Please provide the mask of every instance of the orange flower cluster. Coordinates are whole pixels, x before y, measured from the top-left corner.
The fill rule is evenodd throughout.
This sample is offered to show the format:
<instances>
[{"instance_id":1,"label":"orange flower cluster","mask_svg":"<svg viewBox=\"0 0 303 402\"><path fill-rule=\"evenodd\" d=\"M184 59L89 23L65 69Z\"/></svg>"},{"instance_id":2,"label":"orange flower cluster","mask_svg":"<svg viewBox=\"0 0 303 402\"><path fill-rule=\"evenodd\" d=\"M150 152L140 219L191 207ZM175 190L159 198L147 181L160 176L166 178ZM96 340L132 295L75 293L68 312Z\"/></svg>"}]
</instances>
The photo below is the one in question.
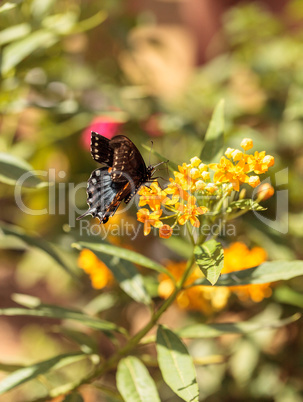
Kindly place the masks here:
<instances>
[{"instance_id":1,"label":"orange flower cluster","mask_svg":"<svg viewBox=\"0 0 303 402\"><path fill-rule=\"evenodd\" d=\"M205 207L201 207L197 205L195 197L189 195L187 191L184 191L184 188L175 182L172 181L163 191L157 182L153 182L150 187L142 187L139 191L140 199L139 206L149 206L150 210L146 208L141 208L137 213L137 219L144 224L144 235L148 235L151 231L151 227L159 228L159 235L163 238L169 238L173 232L173 228L177 223L184 225L188 220L194 227L199 227L200 223L196 215L202 215L209 210ZM175 221L173 225L164 224L162 220L166 218L162 216L163 211L162 206L174 213L168 217L175 218Z\"/></svg>"},{"instance_id":2,"label":"orange flower cluster","mask_svg":"<svg viewBox=\"0 0 303 402\"><path fill-rule=\"evenodd\" d=\"M226 157L222 156L219 163L210 164L209 168L215 171L214 178L214 182L219 183L228 182L232 184L232 188L236 191L239 191L240 185L244 183L247 183L254 188L260 184L259 176L250 176L247 174L253 172L257 174L262 174L268 171L268 168L274 165L274 157L266 154L265 150L259 153L257 150L254 154L246 154L245 152L253 147L253 141L247 138L242 140L240 146L243 148L244 152L237 149L228 148L225 153Z\"/></svg>"},{"instance_id":3,"label":"orange flower cluster","mask_svg":"<svg viewBox=\"0 0 303 402\"><path fill-rule=\"evenodd\" d=\"M109 268L100 260L97 257L93 252L87 249L81 250L78 260L78 266L86 272L90 277L92 285L95 289L101 289L113 283L113 276Z\"/></svg>"},{"instance_id":4,"label":"orange flower cluster","mask_svg":"<svg viewBox=\"0 0 303 402\"><path fill-rule=\"evenodd\" d=\"M190 287L180 292L176 300L178 305L181 309L201 311L206 314L218 311L225 307L231 294L234 293L242 300L246 300L250 299L256 303L271 295L270 283L265 284L256 284L232 287L200 286ZM267 259L267 255L264 249L260 247L255 247L249 250L245 244L239 242L235 242L228 248L224 250L224 267L221 273L227 273L250 268L259 265ZM174 290L174 285L171 279L165 274L159 274L159 285L158 292L160 297L167 299ZM186 262L176 263L168 262L166 266L178 282L184 273L186 266ZM196 267L184 285L187 286L204 276L200 269Z\"/></svg>"},{"instance_id":5,"label":"orange flower cluster","mask_svg":"<svg viewBox=\"0 0 303 402\"><path fill-rule=\"evenodd\" d=\"M139 191L140 198L139 206L144 208L140 209L137 214L137 219L144 224L144 235L149 235L152 226L158 228L160 237L165 238L170 237L176 224L184 225L186 222L190 222L192 226L199 227L201 219L198 217L209 211L210 205L208 204L209 196L214 195L221 198L225 191L228 195L232 190L239 191L241 184L246 183L255 188L260 182L259 176L248 175L252 172L259 174L265 173L274 163L274 158L270 155L266 155L265 151L248 154L245 152L253 147L253 141L248 138L242 140L241 145L243 151L236 149L228 148L225 153L221 158L219 163L205 164L197 157L193 157L190 161L190 164L183 163L182 166L178 166L178 172L174 172L175 179L170 178L170 183L163 191L160 187L157 182L152 183L150 187L143 186ZM170 225L162 223L164 219L173 219L173 224ZM172 213L171 215L163 216L163 208ZM215 173L210 173L212 169Z\"/></svg>"}]
</instances>

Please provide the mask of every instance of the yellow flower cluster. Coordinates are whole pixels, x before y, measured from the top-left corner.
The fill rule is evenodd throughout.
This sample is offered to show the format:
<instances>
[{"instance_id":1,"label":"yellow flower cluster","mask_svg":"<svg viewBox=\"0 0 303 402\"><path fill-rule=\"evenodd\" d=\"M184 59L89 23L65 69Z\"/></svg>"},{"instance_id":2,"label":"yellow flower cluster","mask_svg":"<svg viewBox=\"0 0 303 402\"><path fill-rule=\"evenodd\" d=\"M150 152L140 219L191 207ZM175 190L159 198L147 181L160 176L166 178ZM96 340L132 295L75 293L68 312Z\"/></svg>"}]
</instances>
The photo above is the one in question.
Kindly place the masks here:
<instances>
[{"instance_id":1,"label":"yellow flower cluster","mask_svg":"<svg viewBox=\"0 0 303 402\"><path fill-rule=\"evenodd\" d=\"M165 189L161 189L157 182L153 182L150 187L143 186L139 191L140 198L139 207L147 206L151 209L144 208L140 209L137 214L137 219L144 224L144 235L149 235L152 226L158 228L160 237L165 238L169 238L173 232L174 226L178 223L183 226L188 221L195 227L199 227L200 223L199 216L204 214L209 211L208 196L215 194L217 196L223 196L223 187L225 192L230 193L232 190L239 191L241 184L246 183L255 188L260 182L258 174L265 173L274 163L274 157L270 155L266 155L265 151L248 154L245 152L253 147L253 141L248 138L242 140L241 145L243 151L236 149L228 148L225 153L221 158L219 163L205 164L197 157L193 157L190 161L190 164L183 163L174 173L175 179L170 178L170 183ZM174 218L174 222L171 226L163 223L163 219L171 219ZM171 215L163 216L163 208L172 213ZM253 172L258 175L248 175ZM227 183L224 187L221 183ZM210 173L213 169L214 173Z\"/></svg>"},{"instance_id":2,"label":"yellow flower cluster","mask_svg":"<svg viewBox=\"0 0 303 402\"><path fill-rule=\"evenodd\" d=\"M225 307L231 294L234 293L242 300L246 300L250 299L256 303L271 295L271 283L266 284L256 284L232 287L200 286L194 286L184 290L177 297L176 302L181 309L190 310L201 311L205 314L210 314L215 311L219 311ZM239 242L235 242L228 248L224 250L224 265L222 273L227 273L250 268L259 265L267 259L267 255L264 249L260 247L255 247L249 250L245 244ZM160 297L167 299L174 290L174 285L172 280L166 274L159 274L159 285L158 292ZM170 271L177 281L183 276L186 266L186 262L175 263L173 262L168 262L165 267ZM204 275L197 266L185 283L185 287L191 284Z\"/></svg>"},{"instance_id":3,"label":"yellow flower cluster","mask_svg":"<svg viewBox=\"0 0 303 402\"><path fill-rule=\"evenodd\" d=\"M266 154L265 150L259 153L257 150L254 154L246 154L246 151L253 147L253 140L246 138L242 140L240 146L243 148L244 152L237 149L228 148L225 153L226 157L222 156L219 163L210 164L209 168L215 171L214 178L214 182L219 183L230 182L234 190L239 191L240 184L247 183L254 188L260 184L259 176L249 176L248 174L252 172L256 173L257 175L262 174L268 171L268 168L274 165L274 157Z\"/></svg>"},{"instance_id":4,"label":"yellow flower cluster","mask_svg":"<svg viewBox=\"0 0 303 402\"><path fill-rule=\"evenodd\" d=\"M81 250L78 260L78 266L86 272L90 277L92 285L95 289L101 289L113 283L113 276L109 268L100 260L97 257L93 252L87 249Z\"/></svg>"}]
</instances>

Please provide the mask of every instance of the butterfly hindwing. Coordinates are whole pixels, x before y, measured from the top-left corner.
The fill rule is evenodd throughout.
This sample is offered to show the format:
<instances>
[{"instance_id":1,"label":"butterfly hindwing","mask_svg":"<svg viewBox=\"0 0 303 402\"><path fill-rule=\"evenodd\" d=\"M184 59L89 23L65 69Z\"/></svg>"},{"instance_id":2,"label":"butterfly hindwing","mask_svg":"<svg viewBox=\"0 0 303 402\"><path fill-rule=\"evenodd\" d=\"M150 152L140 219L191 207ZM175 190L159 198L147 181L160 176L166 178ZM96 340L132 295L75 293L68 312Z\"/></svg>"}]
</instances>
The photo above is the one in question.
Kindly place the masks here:
<instances>
[{"instance_id":1,"label":"butterfly hindwing","mask_svg":"<svg viewBox=\"0 0 303 402\"><path fill-rule=\"evenodd\" d=\"M98 217L101 223L106 223L109 217L114 214L116 210L119 206L122 200L117 199L117 195L122 188L121 185L112 182L110 173L108 167L103 167L93 171L88 181L87 186L87 201L89 206L89 210L79 218L83 217L90 214L94 217Z\"/></svg>"}]
</instances>

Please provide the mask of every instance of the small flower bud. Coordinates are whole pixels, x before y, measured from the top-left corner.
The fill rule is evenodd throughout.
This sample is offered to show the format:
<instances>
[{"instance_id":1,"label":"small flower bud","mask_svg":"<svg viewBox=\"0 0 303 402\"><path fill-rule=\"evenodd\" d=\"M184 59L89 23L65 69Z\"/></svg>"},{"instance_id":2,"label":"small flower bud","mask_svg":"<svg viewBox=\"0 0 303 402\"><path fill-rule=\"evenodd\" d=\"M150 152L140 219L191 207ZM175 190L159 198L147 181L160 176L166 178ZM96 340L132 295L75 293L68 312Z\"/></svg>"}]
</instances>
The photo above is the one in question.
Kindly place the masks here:
<instances>
[{"instance_id":1,"label":"small flower bud","mask_svg":"<svg viewBox=\"0 0 303 402\"><path fill-rule=\"evenodd\" d=\"M209 180L210 178L210 173L206 171L202 172L201 176L203 180Z\"/></svg>"},{"instance_id":2,"label":"small flower bud","mask_svg":"<svg viewBox=\"0 0 303 402\"><path fill-rule=\"evenodd\" d=\"M206 171L208 167L207 166L206 164L202 163L201 164L200 162L199 167L200 172Z\"/></svg>"},{"instance_id":3,"label":"small flower bud","mask_svg":"<svg viewBox=\"0 0 303 402\"><path fill-rule=\"evenodd\" d=\"M232 153L232 157L234 161L238 161L242 159L243 155L243 153L239 150L234 150Z\"/></svg>"},{"instance_id":4,"label":"small flower bud","mask_svg":"<svg viewBox=\"0 0 303 402\"><path fill-rule=\"evenodd\" d=\"M241 143L240 146L246 151L252 148L253 147L253 143L252 139L248 138L244 138Z\"/></svg>"},{"instance_id":5,"label":"small flower bud","mask_svg":"<svg viewBox=\"0 0 303 402\"><path fill-rule=\"evenodd\" d=\"M204 190L204 189L206 185L206 183L202 180L198 180L195 185L196 185L196 189L199 190Z\"/></svg>"},{"instance_id":6,"label":"small flower bud","mask_svg":"<svg viewBox=\"0 0 303 402\"><path fill-rule=\"evenodd\" d=\"M194 157L190 159L191 165L193 167L197 167L201 162L201 161L198 157Z\"/></svg>"},{"instance_id":7,"label":"small flower bud","mask_svg":"<svg viewBox=\"0 0 303 402\"><path fill-rule=\"evenodd\" d=\"M191 178L196 179L200 176L200 173L198 169L197 168L193 168L190 170L190 174Z\"/></svg>"},{"instance_id":8,"label":"small flower bud","mask_svg":"<svg viewBox=\"0 0 303 402\"><path fill-rule=\"evenodd\" d=\"M269 167L273 166L275 161L274 162L274 157L270 155L266 155L263 159L263 163L267 165Z\"/></svg>"},{"instance_id":9,"label":"small flower bud","mask_svg":"<svg viewBox=\"0 0 303 402\"><path fill-rule=\"evenodd\" d=\"M258 201L265 200L273 196L274 192L274 188L268 183L264 183L263 185L262 183L258 189L257 194Z\"/></svg>"},{"instance_id":10,"label":"small flower bud","mask_svg":"<svg viewBox=\"0 0 303 402\"><path fill-rule=\"evenodd\" d=\"M225 152L225 155L229 158L233 157L232 156L232 154L235 150L236 149L228 148L227 149Z\"/></svg>"},{"instance_id":11,"label":"small flower bud","mask_svg":"<svg viewBox=\"0 0 303 402\"><path fill-rule=\"evenodd\" d=\"M260 184L260 181L259 176L250 176L249 179L248 183L251 187L255 188L256 187Z\"/></svg>"},{"instance_id":12,"label":"small flower bud","mask_svg":"<svg viewBox=\"0 0 303 402\"><path fill-rule=\"evenodd\" d=\"M160 226L159 233L159 237L162 238L167 239L172 236L173 230L169 225L165 224L161 227Z\"/></svg>"}]
</instances>

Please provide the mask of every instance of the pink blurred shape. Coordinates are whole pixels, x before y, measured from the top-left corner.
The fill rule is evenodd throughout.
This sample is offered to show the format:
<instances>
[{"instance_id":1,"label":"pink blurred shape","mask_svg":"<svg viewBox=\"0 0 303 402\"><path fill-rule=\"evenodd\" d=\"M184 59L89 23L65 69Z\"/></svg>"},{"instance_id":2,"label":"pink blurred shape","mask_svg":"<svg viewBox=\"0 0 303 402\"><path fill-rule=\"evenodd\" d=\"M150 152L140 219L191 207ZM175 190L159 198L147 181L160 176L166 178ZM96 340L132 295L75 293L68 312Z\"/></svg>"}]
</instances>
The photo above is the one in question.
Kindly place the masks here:
<instances>
[{"instance_id":1,"label":"pink blurred shape","mask_svg":"<svg viewBox=\"0 0 303 402\"><path fill-rule=\"evenodd\" d=\"M94 118L91 122L89 126L83 131L81 138L81 142L84 148L88 149L90 148L91 132L93 131L109 139L116 135L120 127L123 123L114 119L114 118L107 116L100 116Z\"/></svg>"}]
</instances>

